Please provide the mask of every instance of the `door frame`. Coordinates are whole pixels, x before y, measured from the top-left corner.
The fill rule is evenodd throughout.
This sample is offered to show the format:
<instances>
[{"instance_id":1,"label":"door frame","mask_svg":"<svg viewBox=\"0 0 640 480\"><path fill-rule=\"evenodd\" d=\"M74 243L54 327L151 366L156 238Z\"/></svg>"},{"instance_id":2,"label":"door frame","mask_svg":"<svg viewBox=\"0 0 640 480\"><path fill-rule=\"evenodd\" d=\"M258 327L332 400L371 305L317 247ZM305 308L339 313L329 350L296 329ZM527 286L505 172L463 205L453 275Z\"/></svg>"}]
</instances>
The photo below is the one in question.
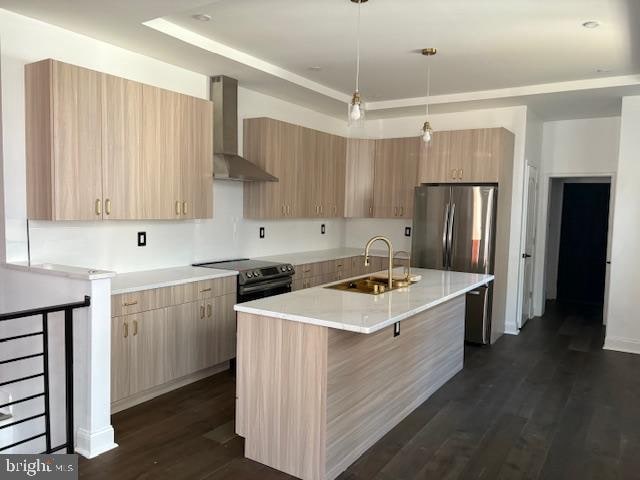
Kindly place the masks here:
<instances>
[{"instance_id":1,"label":"door frame","mask_svg":"<svg viewBox=\"0 0 640 480\"><path fill-rule=\"evenodd\" d=\"M566 173L558 172L543 175L539 190L539 203L538 224L535 249L537 257L535 265L534 278L534 310L538 304L538 315L544 314L544 307L546 300L546 263L548 251L548 224L551 188L551 181L555 179L600 178L610 178L610 186L609 217L607 249L607 263L611 258L612 231L615 209L616 172L574 172ZM603 324L607 325L610 275L610 263L606 267L604 304L603 313Z\"/></svg>"},{"instance_id":2,"label":"door frame","mask_svg":"<svg viewBox=\"0 0 640 480\"><path fill-rule=\"evenodd\" d=\"M518 273L518 297L516 313L516 327L518 332L523 327L525 322L522 321L523 315L523 303L524 305L523 293L525 281L525 270L522 255L526 248L528 216L529 210L529 181L533 173L537 177L536 184L536 203L533 214L535 220L533 228L535 232L534 236L533 251L531 260L533 263L532 291L535 290L535 267L536 245L538 237L538 229L537 220L540 194L540 181L538 167L528 164L525 169L523 194L522 225L520 239L520 247L518 260L519 264ZM533 293L531 302L533 305Z\"/></svg>"}]
</instances>

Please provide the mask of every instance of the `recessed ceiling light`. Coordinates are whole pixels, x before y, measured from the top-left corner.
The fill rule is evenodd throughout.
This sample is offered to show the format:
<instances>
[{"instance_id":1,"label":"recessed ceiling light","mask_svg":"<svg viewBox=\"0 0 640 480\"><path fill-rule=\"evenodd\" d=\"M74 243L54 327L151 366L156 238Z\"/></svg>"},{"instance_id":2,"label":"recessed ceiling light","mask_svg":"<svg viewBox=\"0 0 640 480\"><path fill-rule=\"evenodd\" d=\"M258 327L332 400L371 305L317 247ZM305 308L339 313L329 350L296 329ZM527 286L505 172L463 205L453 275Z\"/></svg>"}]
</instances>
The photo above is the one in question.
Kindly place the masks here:
<instances>
[{"instance_id":1,"label":"recessed ceiling light","mask_svg":"<svg viewBox=\"0 0 640 480\"><path fill-rule=\"evenodd\" d=\"M193 19L206 22L211 20L211 16L206 14L198 13L200 14L196 14L192 15L192 17Z\"/></svg>"},{"instance_id":2,"label":"recessed ceiling light","mask_svg":"<svg viewBox=\"0 0 640 480\"><path fill-rule=\"evenodd\" d=\"M310 66L309 69L311 71L317 72L322 70L322 67L318 66Z\"/></svg>"},{"instance_id":3,"label":"recessed ceiling light","mask_svg":"<svg viewBox=\"0 0 640 480\"><path fill-rule=\"evenodd\" d=\"M589 21L587 21L583 23L582 22L582 26L589 29L593 29L599 27L600 25L601 24L597 21L593 20Z\"/></svg>"}]
</instances>

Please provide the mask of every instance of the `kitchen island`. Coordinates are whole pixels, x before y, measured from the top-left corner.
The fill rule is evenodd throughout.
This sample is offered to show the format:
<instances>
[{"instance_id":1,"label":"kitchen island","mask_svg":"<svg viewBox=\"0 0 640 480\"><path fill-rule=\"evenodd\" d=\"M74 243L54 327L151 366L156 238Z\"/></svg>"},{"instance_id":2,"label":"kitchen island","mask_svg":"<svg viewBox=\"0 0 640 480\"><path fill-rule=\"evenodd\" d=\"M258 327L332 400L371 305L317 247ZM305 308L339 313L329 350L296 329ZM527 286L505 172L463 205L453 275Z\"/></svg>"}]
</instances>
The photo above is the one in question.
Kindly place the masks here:
<instances>
[{"instance_id":1,"label":"kitchen island","mask_svg":"<svg viewBox=\"0 0 640 480\"><path fill-rule=\"evenodd\" d=\"M238 317L236 432L245 439L245 457L303 479L333 479L461 369L463 365L465 300L466 293L493 280L492 275L417 269L412 273L423 276L421 280L409 287L372 295L318 287L235 305Z\"/></svg>"}]
</instances>

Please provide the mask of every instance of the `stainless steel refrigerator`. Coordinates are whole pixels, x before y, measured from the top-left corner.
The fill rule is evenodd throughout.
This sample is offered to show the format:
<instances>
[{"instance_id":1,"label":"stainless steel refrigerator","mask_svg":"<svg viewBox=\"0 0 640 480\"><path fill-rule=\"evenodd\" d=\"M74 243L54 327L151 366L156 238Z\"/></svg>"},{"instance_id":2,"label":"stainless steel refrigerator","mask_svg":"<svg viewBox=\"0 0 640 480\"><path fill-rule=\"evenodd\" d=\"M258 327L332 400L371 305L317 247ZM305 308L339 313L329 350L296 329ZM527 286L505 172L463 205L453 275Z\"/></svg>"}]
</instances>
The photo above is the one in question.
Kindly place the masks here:
<instances>
[{"instance_id":1,"label":"stainless steel refrigerator","mask_svg":"<svg viewBox=\"0 0 640 480\"><path fill-rule=\"evenodd\" d=\"M494 273L495 230L498 187L490 185L442 185L424 185L416 188L415 195L412 244L412 266L424 268L476 273ZM466 299L465 338L469 342L483 344L490 343L493 288L493 281L488 286L484 286L468 293Z\"/></svg>"}]
</instances>

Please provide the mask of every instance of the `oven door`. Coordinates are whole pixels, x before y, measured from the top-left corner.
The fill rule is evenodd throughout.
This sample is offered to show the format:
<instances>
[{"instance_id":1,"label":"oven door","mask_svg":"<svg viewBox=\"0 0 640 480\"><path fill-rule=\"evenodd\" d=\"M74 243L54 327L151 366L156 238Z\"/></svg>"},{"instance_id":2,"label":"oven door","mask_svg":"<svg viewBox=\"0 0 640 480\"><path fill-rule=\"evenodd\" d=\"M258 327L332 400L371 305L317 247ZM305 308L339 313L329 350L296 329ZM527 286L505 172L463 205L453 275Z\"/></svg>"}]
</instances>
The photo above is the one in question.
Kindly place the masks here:
<instances>
[{"instance_id":1,"label":"oven door","mask_svg":"<svg viewBox=\"0 0 640 480\"><path fill-rule=\"evenodd\" d=\"M243 285L239 286L237 294L237 302L240 303L285 293L291 292L292 282L292 276L287 276L248 285Z\"/></svg>"}]
</instances>

